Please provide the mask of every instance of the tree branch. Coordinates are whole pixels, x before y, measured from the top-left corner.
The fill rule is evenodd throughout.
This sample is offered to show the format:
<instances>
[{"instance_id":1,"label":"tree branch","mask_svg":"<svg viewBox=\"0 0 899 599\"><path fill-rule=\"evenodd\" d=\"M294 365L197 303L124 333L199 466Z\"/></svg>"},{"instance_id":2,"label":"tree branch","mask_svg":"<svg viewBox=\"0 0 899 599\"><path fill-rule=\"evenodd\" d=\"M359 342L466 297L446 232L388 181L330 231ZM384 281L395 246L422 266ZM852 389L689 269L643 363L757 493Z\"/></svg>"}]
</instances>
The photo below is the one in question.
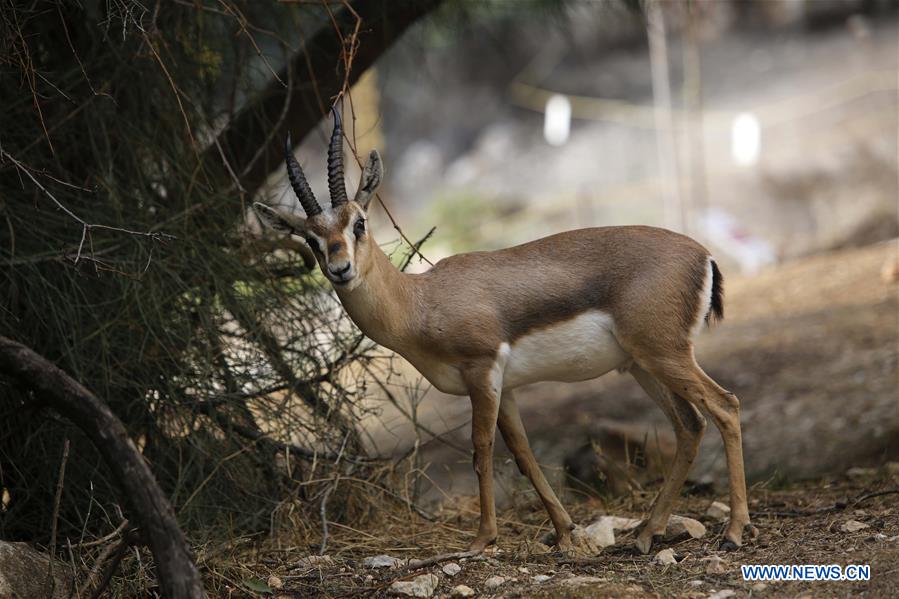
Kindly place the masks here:
<instances>
[{"instance_id":1,"label":"tree branch","mask_svg":"<svg viewBox=\"0 0 899 599\"><path fill-rule=\"evenodd\" d=\"M172 507L145 461L128 435L124 426L107 405L63 371L28 347L0 335L0 371L33 391L46 403L68 418L86 434L101 454L133 510L142 535L147 540L155 561L163 597L197 599L205 598L201 580L185 538L177 523Z\"/></svg>"},{"instance_id":2,"label":"tree branch","mask_svg":"<svg viewBox=\"0 0 899 599\"><path fill-rule=\"evenodd\" d=\"M250 198L262 185L268 176L283 160L283 142L289 130L297 141L303 138L325 117L327 106L321 105L341 92L345 82L351 85L417 20L438 6L443 0L355 0L332 12L333 21L329 19L304 45L300 52L256 98L239 111L218 139L222 151L236 171L244 174L242 184ZM340 32L352 32L357 24L357 16L361 23L359 44L353 57L353 70L346 75L335 68L335 58L343 56L342 38L334 30L336 26ZM214 144L205 150L204 161L222 161L219 148ZM287 87L284 83L291 69L296 75Z\"/></svg>"}]
</instances>

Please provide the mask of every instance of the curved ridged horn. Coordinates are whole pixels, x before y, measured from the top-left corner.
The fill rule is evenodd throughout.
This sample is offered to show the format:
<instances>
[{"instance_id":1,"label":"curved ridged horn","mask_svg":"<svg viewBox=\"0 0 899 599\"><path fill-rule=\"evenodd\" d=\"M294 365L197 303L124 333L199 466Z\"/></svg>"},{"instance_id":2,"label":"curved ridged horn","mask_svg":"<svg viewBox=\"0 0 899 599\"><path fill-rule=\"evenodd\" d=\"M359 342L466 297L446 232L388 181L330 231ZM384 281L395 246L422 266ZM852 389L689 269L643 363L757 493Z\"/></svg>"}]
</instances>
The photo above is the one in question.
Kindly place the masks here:
<instances>
[{"instance_id":1,"label":"curved ridged horn","mask_svg":"<svg viewBox=\"0 0 899 599\"><path fill-rule=\"evenodd\" d=\"M348 200L344 177L342 128L340 115L335 106L331 106L334 119L334 126L329 146L327 166L328 170L328 183L332 206L336 207L347 202Z\"/></svg>"},{"instance_id":2,"label":"curved ridged horn","mask_svg":"<svg viewBox=\"0 0 899 599\"><path fill-rule=\"evenodd\" d=\"M317 202L299 164L293 154L290 134L288 133L285 145L285 155L287 172L290 183L307 216L310 217L321 213L322 209Z\"/></svg>"}]
</instances>

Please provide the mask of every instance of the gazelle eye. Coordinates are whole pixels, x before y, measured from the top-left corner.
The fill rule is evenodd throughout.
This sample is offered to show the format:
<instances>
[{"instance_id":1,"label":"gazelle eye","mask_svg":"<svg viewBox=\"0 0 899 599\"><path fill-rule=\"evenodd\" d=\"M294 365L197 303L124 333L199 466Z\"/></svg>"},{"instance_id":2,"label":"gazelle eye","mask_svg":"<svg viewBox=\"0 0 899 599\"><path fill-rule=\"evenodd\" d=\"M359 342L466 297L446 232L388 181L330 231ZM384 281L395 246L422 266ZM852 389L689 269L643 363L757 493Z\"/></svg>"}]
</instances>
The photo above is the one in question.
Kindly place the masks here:
<instances>
[{"instance_id":1,"label":"gazelle eye","mask_svg":"<svg viewBox=\"0 0 899 599\"><path fill-rule=\"evenodd\" d=\"M307 244L313 251L317 253L321 253L319 245L316 239L310 236L305 238Z\"/></svg>"},{"instance_id":2,"label":"gazelle eye","mask_svg":"<svg viewBox=\"0 0 899 599\"><path fill-rule=\"evenodd\" d=\"M363 218L359 218L354 225L354 233L357 238L361 238L365 232L365 221Z\"/></svg>"}]
</instances>

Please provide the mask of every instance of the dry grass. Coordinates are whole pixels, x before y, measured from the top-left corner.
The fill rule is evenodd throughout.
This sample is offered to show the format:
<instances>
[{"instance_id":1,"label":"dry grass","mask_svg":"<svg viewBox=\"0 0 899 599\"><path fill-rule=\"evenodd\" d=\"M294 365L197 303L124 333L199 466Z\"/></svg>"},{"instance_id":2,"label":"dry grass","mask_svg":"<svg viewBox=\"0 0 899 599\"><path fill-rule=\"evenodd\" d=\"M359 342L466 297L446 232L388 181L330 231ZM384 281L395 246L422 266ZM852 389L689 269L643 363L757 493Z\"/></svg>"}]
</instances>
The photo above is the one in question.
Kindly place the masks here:
<instances>
[{"instance_id":1,"label":"dry grass","mask_svg":"<svg viewBox=\"0 0 899 599\"><path fill-rule=\"evenodd\" d=\"M549 529L541 505L531 503L526 510L500 513L500 550L485 556L459 560L464 570L453 579L443 574L439 564L420 570L363 568L362 558L382 554L404 559L420 559L447 552L464 550L475 529L476 513L461 507L445 510L432 523L396 503L384 505L360 527L332 524L328 560L310 564L307 558L316 553L321 531L298 528L291 544L261 536L241 538L225 546L202 549L199 560L213 597L248 597L269 595L261 590L274 575L284 584L272 594L283 597L385 597L390 583L431 571L442 578L436 594L447 594L456 584L466 584L485 596L530 597L707 596L714 590L732 589L739 596L794 597L808 593L815 598L861 594L872 597L890 596L899 579L899 540L885 540L899 535L899 515L895 503L899 487L899 470L883 468L857 476L811 481L776 490L760 484L753 488L751 509L760 534L735 553L716 551L724 525L706 522L709 531L705 538L661 545L653 549L673 547L680 563L663 567L630 548L631 534L620 537L619 544L590 559L542 552L537 540ZM871 564L872 580L866 583L772 583L761 592L741 579L739 564ZM602 504L589 499L570 506L573 518L586 525L602 513L641 517L650 505L655 490ZM677 512L699 518L713 498L693 494L683 498ZM725 560L724 574L707 574L704 558L715 554ZM857 533L841 532L840 525L851 517L870 525ZM498 574L508 581L493 592L484 590L484 580ZM565 582L576 575L602 578L577 587ZM536 583L531 578L541 573L552 577L545 583ZM893 493L864 498L867 494L884 491Z\"/></svg>"}]
</instances>

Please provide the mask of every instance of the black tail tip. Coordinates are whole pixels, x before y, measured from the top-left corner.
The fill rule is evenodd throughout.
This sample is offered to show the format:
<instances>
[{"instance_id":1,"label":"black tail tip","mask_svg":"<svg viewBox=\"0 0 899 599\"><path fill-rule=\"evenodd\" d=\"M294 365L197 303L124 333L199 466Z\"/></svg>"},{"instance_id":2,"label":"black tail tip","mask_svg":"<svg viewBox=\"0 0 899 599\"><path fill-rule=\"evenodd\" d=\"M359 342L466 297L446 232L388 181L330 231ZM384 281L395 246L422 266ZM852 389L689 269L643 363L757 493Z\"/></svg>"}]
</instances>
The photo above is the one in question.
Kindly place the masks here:
<instances>
[{"instance_id":1,"label":"black tail tip","mask_svg":"<svg viewBox=\"0 0 899 599\"><path fill-rule=\"evenodd\" d=\"M715 261L711 259L712 277L712 282L711 301L709 314L707 318L711 318L712 320L719 321L724 318L723 291L723 277Z\"/></svg>"}]
</instances>

